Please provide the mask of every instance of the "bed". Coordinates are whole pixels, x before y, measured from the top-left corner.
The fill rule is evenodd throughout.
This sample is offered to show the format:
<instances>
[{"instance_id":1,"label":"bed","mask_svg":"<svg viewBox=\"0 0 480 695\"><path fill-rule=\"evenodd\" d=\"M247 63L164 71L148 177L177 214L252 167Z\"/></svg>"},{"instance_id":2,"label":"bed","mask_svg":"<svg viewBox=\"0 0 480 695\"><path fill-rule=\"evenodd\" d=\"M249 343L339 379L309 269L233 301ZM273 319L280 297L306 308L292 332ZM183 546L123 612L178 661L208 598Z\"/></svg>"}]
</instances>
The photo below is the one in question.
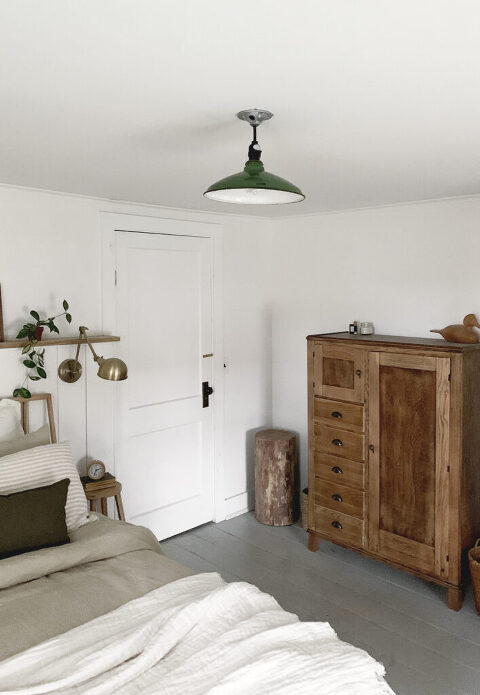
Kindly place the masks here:
<instances>
[{"instance_id":1,"label":"bed","mask_svg":"<svg viewBox=\"0 0 480 695\"><path fill-rule=\"evenodd\" d=\"M165 556L150 530L87 512L86 501L67 443L39 445L0 458L0 549L10 542L5 531L15 506L48 494L51 501L49 508L40 507L30 534L35 535L39 519L60 511L55 524L63 527L65 538L46 547L19 551L0 558L0 695L74 694L165 695L238 695L252 694L393 695L384 678L384 667L363 651L339 640L328 623L304 623L282 609L273 597L244 582L225 583L218 573L196 574ZM11 539L17 530L12 526Z\"/></svg>"}]
</instances>

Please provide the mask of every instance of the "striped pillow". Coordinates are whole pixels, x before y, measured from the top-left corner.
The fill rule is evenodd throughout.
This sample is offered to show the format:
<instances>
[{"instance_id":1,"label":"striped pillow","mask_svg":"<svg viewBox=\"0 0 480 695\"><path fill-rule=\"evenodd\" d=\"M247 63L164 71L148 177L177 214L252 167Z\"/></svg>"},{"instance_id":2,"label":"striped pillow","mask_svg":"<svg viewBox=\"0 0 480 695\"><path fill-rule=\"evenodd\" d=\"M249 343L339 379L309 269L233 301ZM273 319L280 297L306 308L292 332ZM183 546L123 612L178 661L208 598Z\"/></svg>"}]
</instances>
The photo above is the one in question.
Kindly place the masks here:
<instances>
[{"instance_id":1,"label":"striped pillow","mask_svg":"<svg viewBox=\"0 0 480 695\"><path fill-rule=\"evenodd\" d=\"M0 494L3 495L52 484L66 478L70 480L66 504L66 523L68 531L74 530L88 521L88 513L87 502L77 470L73 462L69 442L46 445L8 455L0 458Z\"/></svg>"}]
</instances>

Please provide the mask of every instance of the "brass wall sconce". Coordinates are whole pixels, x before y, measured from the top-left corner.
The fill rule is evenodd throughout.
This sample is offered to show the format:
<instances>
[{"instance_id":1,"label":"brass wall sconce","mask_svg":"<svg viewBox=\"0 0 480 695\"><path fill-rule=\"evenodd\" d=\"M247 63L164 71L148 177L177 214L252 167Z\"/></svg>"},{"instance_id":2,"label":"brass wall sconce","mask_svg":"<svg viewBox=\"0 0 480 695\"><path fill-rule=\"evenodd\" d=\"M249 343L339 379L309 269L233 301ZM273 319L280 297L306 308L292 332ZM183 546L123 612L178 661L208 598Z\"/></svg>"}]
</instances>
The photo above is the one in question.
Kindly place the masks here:
<instances>
[{"instance_id":1,"label":"brass wall sconce","mask_svg":"<svg viewBox=\"0 0 480 695\"><path fill-rule=\"evenodd\" d=\"M125 380L128 375L127 365L121 359L113 357L105 359L103 356L98 356L89 340L86 332L88 328L84 326L80 326L76 354L75 358L62 361L58 368L58 375L61 380L68 383L74 383L81 377L82 371L82 366L78 359L81 345L86 343L92 352L94 360L99 366L97 374L100 378L112 381L116 381Z\"/></svg>"}]
</instances>

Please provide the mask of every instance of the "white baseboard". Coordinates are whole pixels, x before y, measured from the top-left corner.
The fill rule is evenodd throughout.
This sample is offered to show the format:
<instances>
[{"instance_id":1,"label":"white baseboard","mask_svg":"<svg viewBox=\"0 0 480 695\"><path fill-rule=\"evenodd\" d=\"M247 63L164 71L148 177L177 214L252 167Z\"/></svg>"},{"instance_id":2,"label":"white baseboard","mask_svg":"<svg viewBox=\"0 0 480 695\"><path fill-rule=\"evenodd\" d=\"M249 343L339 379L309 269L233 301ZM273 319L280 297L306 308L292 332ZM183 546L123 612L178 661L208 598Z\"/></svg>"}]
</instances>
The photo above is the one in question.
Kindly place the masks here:
<instances>
[{"instance_id":1,"label":"white baseboard","mask_svg":"<svg viewBox=\"0 0 480 695\"><path fill-rule=\"evenodd\" d=\"M248 491L244 492L226 499L225 502L225 519L227 520L245 513L254 509L254 498L253 489Z\"/></svg>"}]
</instances>

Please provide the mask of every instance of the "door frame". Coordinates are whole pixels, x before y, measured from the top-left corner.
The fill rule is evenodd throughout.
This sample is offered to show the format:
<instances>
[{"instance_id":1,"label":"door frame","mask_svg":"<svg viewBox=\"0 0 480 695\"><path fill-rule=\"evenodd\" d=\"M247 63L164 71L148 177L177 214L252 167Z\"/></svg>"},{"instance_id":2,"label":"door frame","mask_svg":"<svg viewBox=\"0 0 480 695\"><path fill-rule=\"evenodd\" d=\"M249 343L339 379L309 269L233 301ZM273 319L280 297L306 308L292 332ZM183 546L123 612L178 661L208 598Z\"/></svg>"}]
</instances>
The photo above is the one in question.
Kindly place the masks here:
<instances>
[{"instance_id":1,"label":"door frame","mask_svg":"<svg viewBox=\"0 0 480 695\"><path fill-rule=\"evenodd\" d=\"M213 521L218 522L226 519L226 508L224 490L224 469L223 460L224 438L224 383L223 322L223 229L221 224L185 219L124 213L100 212L101 249L101 284L102 332L115 334L118 330L119 322L116 303L116 232L124 232L158 234L177 236L212 238L212 329L213 341L212 380L215 391L215 397L212 401L213 452L214 478L214 514ZM118 399L114 399L114 431L113 460L114 472L121 427L121 410Z\"/></svg>"}]
</instances>

